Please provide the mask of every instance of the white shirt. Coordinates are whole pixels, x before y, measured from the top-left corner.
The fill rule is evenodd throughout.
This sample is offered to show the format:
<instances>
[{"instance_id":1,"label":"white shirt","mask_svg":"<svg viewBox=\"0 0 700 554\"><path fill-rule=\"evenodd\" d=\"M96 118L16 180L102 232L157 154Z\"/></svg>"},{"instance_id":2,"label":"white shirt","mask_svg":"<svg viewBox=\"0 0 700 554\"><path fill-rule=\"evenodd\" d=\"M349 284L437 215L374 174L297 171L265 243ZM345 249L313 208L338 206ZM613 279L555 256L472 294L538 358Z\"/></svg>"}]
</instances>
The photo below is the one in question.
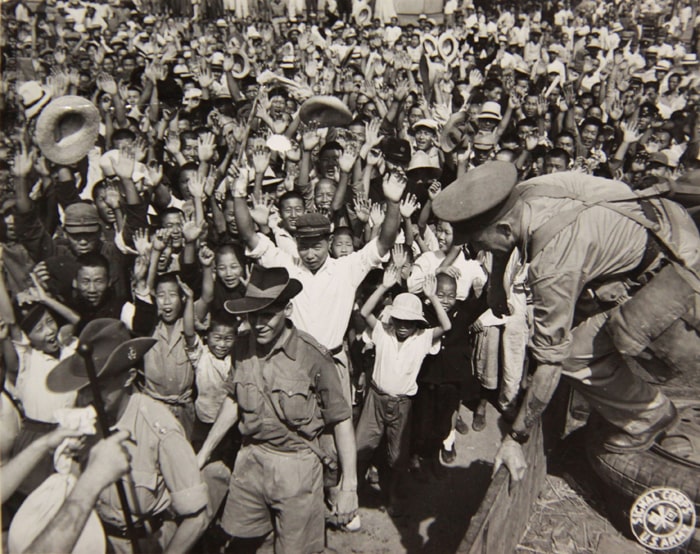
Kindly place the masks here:
<instances>
[{"instance_id":1,"label":"white shirt","mask_svg":"<svg viewBox=\"0 0 700 554\"><path fill-rule=\"evenodd\" d=\"M39 421L51 423L56 421L54 415L55 411L62 408L73 408L78 392L56 393L48 389L46 382L47 376L59 362L75 353L74 347L62 347L59 359L31 347L27 339L23 341L12 341L19 360L19 366L15 389L15 397L21 402L24 413L28 418Z\"/></svg>"},{"instance_id":2,"label":"white shirt","mask_svg":"<svg viewBox=\"0 0 700 554\"><path fill-rule=\"evenodd\" d=\"M372 332L372 341L375 345L375 361L373 375L373 379L378 388L387 394L413 396L417 391L417 385L416 380L424 358L431 351L433 329L418 329L416 333L401 342L397 340L392 324L378 321Z\"/></svg>"},{"instance_id":3,"label":"white shirt","mask_svg":"<svg viewBox=\"0 0 700 554\"><path fill-rule=\"evenodd\" d=\"M479 289L486 283L487 276L479 262L475 260L467 260L461 251L452 265L460 271L460 277L457 281L457 287L456 294L457 300L463 300L468 297L473 286ZM445 253L439 250L424 253L415 261L410 274L407 280L408 291L414 294L420 293L427 275L435 274L436 270L445 257Z\"/></svg>"},{"instance_id":4,"label":"white shirt","mask_svg":"<svg viewBox=\"0 0 700 554\"><path fill-rule=\"evenodd\" d=\"M198 394L195 404L196 415L203 423L214 423L219 410L228 393L224 385L228 378L232 368L232 364L230 355L221 360L213 355L207 346L203 345L200 338L196 336L195 344L190 348L186 348L187 355L195 371L195 378Z\"/></svg>"},{"instance_id":5,"label":"white shirt","mask_svg":"<svg viewBox=\"0 0 700 554\"><path fill-rule=\"evenodd\" d=\"M304 266L300 259L294 257L275 246L268 237L258 233L259 243L254 250L247 250L246 254L257 261L264 267L285 267L291 278L299 280L303 287L302 291L292 299L293 310L291 319L297 328L308 333L327 348L331 350L341 345L349 322L355 300L356 290L371 269L382 262L377 247L376 239L371 241L360 250L347 256L335 259L329 256L317 272L313 273Z\"/></svg>"}]
</instances>

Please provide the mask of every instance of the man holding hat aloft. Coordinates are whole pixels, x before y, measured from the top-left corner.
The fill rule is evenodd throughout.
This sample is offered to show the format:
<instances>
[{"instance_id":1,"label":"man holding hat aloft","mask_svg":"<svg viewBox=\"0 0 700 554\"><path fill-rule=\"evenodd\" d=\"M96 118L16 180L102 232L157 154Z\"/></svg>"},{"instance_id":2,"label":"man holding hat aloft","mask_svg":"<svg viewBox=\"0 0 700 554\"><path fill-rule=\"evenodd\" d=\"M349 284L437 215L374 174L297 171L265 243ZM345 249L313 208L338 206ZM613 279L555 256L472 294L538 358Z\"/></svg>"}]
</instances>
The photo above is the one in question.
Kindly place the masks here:
<instances>
[{"instance_id":1,"label":"man holding hat aloft","mask_svg":"<svg viewBox=\"0 0 700 554\"><path fill-rule=\"evenodd\" d=\"M248 314L251 332L236 341L233 353L233 371L227 385L229 396L225 399L214 424L198 455L200 467L204 465L213 450L236 421L243 436L243 446L237 457L221 522L224 531L234 537L239 548L251 547L274 531L275 553L316 553L324 550L323 464L329 462L317 439L326 425L333 428L342 473L336 506L339 524L349 523L357 509L356 452L350 405L346 400L330 353L308 334L298 330L290 319L293 309L291 302L304 287L283 268L264 269L255 265L244 297L225 302L225 309L232 314Z\"/></svg>"},{"instance_id":2,"label":"man holding hat aloft","mask_svg":"<svg viewBox=\"0 0 700 554\"><path fill-rule=\"evenodd\" d=\"M632 356L653 375L667 377L681 371L696 371L700 347L697 325L684 323L699 321L694 309L700 288L700 235L686 211L676 203L650 195L646 198L634 194L624 183L571 172L537 177L518 184L516 167L506 162L489 162L470 172L445 189L432 203L436 216L454 223L456 241L467 242L476 250L492 251L495 260L490 293L492 300L497 298L495 287L505 261L516 246L523 246L530 263L528 278L534 298L534 329L531 352L538 364L521 408L496 457L496 469L504 462L515 480L522 478L526 467L521 448L536 421L546 407L562 375L587 397L594 409L610 424L611 430L603 445L607 450L621 454L646 450L677 422L678 414L672 402L659 390L631 371L624 356Z\"/></svg>"}]
</instances>

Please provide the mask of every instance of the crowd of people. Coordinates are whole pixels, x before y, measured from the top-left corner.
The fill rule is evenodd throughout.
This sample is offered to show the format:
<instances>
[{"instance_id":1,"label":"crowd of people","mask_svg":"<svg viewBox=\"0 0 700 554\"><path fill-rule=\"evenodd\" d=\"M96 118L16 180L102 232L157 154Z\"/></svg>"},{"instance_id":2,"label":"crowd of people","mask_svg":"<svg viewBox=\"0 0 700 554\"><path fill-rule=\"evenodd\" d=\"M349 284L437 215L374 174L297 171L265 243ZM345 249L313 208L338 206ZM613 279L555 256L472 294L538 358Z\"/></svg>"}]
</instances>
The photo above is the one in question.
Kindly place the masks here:
<instances>
[{"instance_id":1,"label":"crowd of people","mask_svg":"<svg viewBox=\"0 0 700 554\"><path fill-rule=\"evenodd\" d=\"M569 4L568 0L513 2L446 1L443 14L399 19L393 2L204 0L147 2L55 0L37 3L3 2L0 174L0 336L3 375L1 449L4 522L10 525L10 551L71 551L79 541L112 551L252 551L271 539L277 552L322 552L325 525L359 528L357 489L378 478L390 514L400 517L405 480L441 479L456 457L456 435L483 431L489 402L512 428L497 456L518 479L525 468L519 449L563 374L582 382L591 404L616 430L606 445L618 453L647 448L677 417L668 399L627 369L619 353L637 355L684 313L662 318L667 325L635 352L640 336L616 338L605 352L597 335L612 312L668 267L681 266L697 278L697 232L660 195L683 202L695 218L697 196L687 176L700 168L700 14L692 0ZM40 494L61 498L36 521L20 507ZM94 424L89 405L97 405L114 435ZM674 305L689 307L687 294Z\"/></svg>"}]
</instances>

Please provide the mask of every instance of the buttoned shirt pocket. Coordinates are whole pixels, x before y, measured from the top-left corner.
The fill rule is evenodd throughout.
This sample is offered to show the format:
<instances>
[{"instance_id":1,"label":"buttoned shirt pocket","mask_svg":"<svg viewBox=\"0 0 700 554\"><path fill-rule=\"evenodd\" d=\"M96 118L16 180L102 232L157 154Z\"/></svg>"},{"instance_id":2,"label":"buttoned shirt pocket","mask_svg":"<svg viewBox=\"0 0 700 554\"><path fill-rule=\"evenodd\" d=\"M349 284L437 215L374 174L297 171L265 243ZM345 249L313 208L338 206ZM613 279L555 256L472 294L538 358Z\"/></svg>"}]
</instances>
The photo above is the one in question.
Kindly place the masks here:
<instances>
[{"instance_id":1,"label":"buttoned shirt pocket","mask_svg":"<svg viewBox=\"0 0 700 554\"><path fill-rule=\"evenodd\" d=\"M310 422L314 415L316 407L316 399L311 390L310 384L308 380L293 379L277 376L272 388L272 392L276 399L285 420L292 426L297 427L304 425Z\"/></svg>"},{"instance_id":2,"label":"buttoned shirt pocket","mask_svg":"<svg viewBox=\"0 0 700 554\"><path fill-rule=\"evenodd\" d=\"M252 435L257 432L262 428L263 416L263 401L262 394L258 387L255 383L247 382L237 382L235 385L235 397L241 411L241 432L246 435Z\"/></svg>"}]
</instances>

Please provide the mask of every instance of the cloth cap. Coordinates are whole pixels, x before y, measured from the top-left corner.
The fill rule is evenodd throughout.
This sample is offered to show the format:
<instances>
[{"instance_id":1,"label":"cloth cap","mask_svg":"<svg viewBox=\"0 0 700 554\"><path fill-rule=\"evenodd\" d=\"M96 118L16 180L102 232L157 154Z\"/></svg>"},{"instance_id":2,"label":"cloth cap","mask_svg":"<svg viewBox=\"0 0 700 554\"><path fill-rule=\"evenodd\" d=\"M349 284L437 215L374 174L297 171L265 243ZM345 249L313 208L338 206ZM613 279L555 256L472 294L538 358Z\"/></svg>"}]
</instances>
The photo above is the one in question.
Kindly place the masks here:
<instances>
[{"instance_id":1,"label":"cloth cap","mask_svg":"<svg viewBox=\"0 0 700 554\"><path fill-rule=\"evenodd\" d=\"M512 207L514 195L511 194L517 182L517 171L514 164L501 161L490 161L466 173L440 192L433 202L433 211L438 218L454 224L456 234L464 241L464 234L492 224L505 214Z\"/></svg>"},{"instance_id":2,"label":"cloth cap","mask_svg":"<svg viewBox=\"0 0 700 554\"><path fill-rule=\"evenodd\" d=\"M133 338L123 322L116 319L106 318L99 318L88 322L78 338L80 347L88 346L94 366L96 377L101 378L115 376L133 368L137 363L157 341L152 338L145 337ZM46 383L50 391L62 393L79 390L90 383L83 354L76 353L57 364L46 378Z\"/></svg>"},{"instance_id":3,"label":"cloth cap","mask_svg":"<svg viewBox=\"0 0 700 554\"><path fill-rule=\"evenodd\" d=\"M380 147L384 155L385 159L391 163L399 165L407 165L411 159L411 154L410 143L406 140L393 137L387 137L381 141Z\"/></svg>"},{"instance_id":4,"label":"cloth cap","mask_svg":"<svg viewBox=\"0 0 700 554\"><path fill-rule=\"evenodd\" d=\"M668 156L662 152L655 152L650 154L648 159L648 163L650 164L654 163L662 165L668 167L673 167L669 160Z\"/></svg>"},{"instance_id":5,"label":"cloth cap","mask_svg":"<svg viewBox=\"0 0 700 554\"><path fill-rule=\"evenodd\" d=\"M295 236L298 238L307 238L324 237L329 235L331 231L331 224L329 219L322 214L313 212L304 214L298 217L296 221L296 225Z\"/></svg>"},{"instance_id":6,"label":"cloth cap","mask_svg":"<svg viewBox=\"0 0 700 554\"><path fill-rule=\"evenodd\" d=\"M438 128L439 126L438 122L432 119L424 118L420 119L413 124L412 128L414 131L421 127L426 128L436 133L438 132Z\"/></svg>"},{"instance_id":7,"label":"cloth cap","mask_svg":"<svg viewBox=\"0 0 700 554\"><path fill-rule=\"evenodd\" d=\"M427 322L423 315L422 303L417 295L410 293L399 293L394 299L388 310L388 315L393 318L406 321L417 321L427 325Z\"/></svg>"},{"instance_id":8,"label":"cloth cap","mask_svg":"<svg viewBox=\"0 0 700 554\"><path fill-rule=\"evenodd\" d=\"M241 298L226 301L223 309L232 314L240 314L258 311L276 302L288 302L302 290L302 285L298 280L290 278L286 268L263 268L256 265L251 272L250 279L247 285L245 295Z\"/></svg>"},{"instance_id":9,"label":"cloth cap","mask_svg":"<svg viewBox=\"0 0 700 554\"><path fill-rule=\"evenodd\" d=\"M97 232L101 229L97 208L92 204L85 202L78 202L68 206L64 212L64 218L63 227L66 232L71 233L82 233Z\"/></svg>"}]
</instances>

